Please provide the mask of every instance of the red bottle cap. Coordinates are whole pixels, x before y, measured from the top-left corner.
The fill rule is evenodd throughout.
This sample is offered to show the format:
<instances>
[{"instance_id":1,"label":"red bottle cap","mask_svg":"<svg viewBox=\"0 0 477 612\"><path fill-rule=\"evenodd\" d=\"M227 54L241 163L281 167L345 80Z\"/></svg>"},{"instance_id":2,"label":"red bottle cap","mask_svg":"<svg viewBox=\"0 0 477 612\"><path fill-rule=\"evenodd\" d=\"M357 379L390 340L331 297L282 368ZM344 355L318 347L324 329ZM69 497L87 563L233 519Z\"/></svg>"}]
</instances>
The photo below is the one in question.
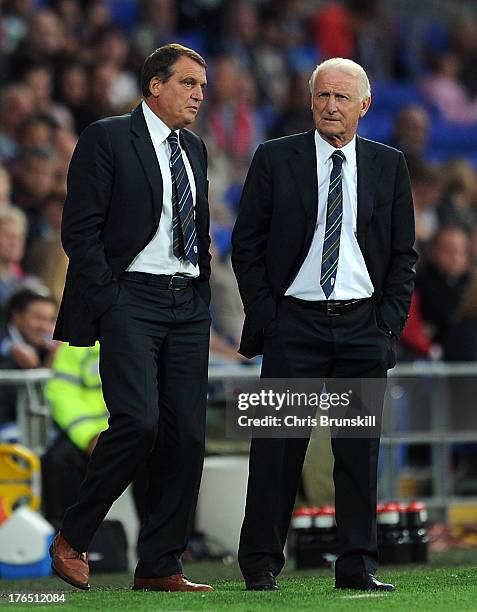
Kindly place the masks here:
<instances>
[{"instance_id":1,"label":"red bottle cap","mask_svg":"<svg viewBox=\"0 0 477 612\"><path fill-rule=\"evenodd\" d=\"M294 516L312 516L313 514L313 508L307 507L299 507L294 510L293 515Z\"/></svg>"},{"instance_id":2,"label":"red bottle cap","mask_svg":"<svg viewBox=\"0 0 477 612\"><path fill-rule=\"evenodd\" d=\"M408 512L419 512L427 509L424 503L419 501L414 501L410 503L409 503L405 510Z\"/></svg>"}]
</instances>

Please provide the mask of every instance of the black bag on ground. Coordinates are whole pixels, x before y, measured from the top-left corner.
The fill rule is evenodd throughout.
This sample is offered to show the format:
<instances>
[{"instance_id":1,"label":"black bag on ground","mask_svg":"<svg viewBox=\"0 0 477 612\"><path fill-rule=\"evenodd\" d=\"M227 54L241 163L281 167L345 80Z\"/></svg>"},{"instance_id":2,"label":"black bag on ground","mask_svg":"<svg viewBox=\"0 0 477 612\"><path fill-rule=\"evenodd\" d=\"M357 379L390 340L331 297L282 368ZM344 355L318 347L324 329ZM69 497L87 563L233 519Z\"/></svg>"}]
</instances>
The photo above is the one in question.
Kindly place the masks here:
<instances>
[{"instance_id":1,"label":"black bag on ground","mask_svg":"<svg viewBox=\"0 0 477 612\"><path fill-rule=\"evenodd\" d=\"M91 542L88 550L90 570L92 574L122 572L126 572L129 570L128 557L128 548L127 537L123 526L121 522L117 520L104 520L98 529Z\"/></svg>"}]
</instances>

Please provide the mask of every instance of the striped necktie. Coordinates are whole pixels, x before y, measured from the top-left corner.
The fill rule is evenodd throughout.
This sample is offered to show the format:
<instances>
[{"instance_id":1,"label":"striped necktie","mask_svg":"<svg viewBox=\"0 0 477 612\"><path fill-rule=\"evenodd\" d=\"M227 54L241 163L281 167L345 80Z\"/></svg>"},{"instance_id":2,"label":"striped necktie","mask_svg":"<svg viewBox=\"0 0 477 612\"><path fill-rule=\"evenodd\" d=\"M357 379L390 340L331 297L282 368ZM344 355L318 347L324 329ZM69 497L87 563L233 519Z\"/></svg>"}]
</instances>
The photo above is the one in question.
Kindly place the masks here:
<instances>
[{"instance_id":1,"label":"striped necktie","mask_svg":"<svg viewBox=\"0 0 477 612\"><path fill-rule=\"evenodd\" d=\"M193 201L191 189L183 159L178 136L176 132L171 131L167 139L171 149L170 165L172 184L173 235L173 252L176 257L181 260L186 259L196 266L198 261L198 253Z\"/></svg>"},{"instance_id":2,"label":"striped necktie","mask_svg":"<svg viewBox=\"0 0 477 612\"><path fill-rule=\"evenodd\" d=\"M326 220L326 226L323 246L320 283L327 300L333 291L335 282L338 263L343 211L342 202L342 182L341 178L342 165L345 157L342 151L336 150L331 156L333 163L333 167L331 173L328 194Z\"/></svg>"}]
</instances>

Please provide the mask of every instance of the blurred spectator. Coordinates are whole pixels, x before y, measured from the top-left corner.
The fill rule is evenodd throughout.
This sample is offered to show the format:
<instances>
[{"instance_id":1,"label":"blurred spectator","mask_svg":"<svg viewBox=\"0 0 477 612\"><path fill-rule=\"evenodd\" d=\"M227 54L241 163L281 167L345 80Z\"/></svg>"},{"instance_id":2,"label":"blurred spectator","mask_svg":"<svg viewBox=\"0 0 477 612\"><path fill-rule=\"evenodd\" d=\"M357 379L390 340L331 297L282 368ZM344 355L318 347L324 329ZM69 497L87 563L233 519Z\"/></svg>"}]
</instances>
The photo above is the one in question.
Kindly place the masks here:
<instances>
[{"instance_id":1,"label":"blurred spectator","mask_svg":"<svg viewBox=\"0 0 477 612\"><path fill-rule=\"evenodd\" d=\"M46 294L29 288L22 288L12 295L6 306L6 324L0 339L0 369L29 369L43 367L50 367L56 344L52 341L52 337L57 311L57 306L54 300ZM16 388L1 385L0 390L0 423L15 420Z\"/></svg>"},{"instance_id":2,"label":"blurred spectator","mask_svg":"<svg viewBox=\"0 0 477 612\"><path fill-rule=\"evenodd\" d=\"M438 169L432 166L421 159L408 155L407 159L411 180L415 216L416 234L416 241L419 249L425 253L425 247L437 230L439 224L439 220L436 208L441 199L442 191L442 179Z\"/></svg>"},{"instance_id":3,"label":"blurred spectator","mask_svg":"<svg viewBox=\"0 0 477 612\"><path fill-rule=\"evenodd\" d=\"M65 50L65 44L64 27L63 23L57 14L51 10L43 8L34 12L29 23L28 33L19 45L11 58L11 74L22 74L28 66L37 62L47 62L55 68L62 59Z\"/></svg>"},{"instance_id":4,"label":"blurred spectator","mask_svg":"<svg viewBox=\"0 0 477 612\"><path fill-rule=\"evenodd\" d=\"M396 118L392 139L390 145L402 151L406 157L411 156L420 160L424 160L427 152L430 134L430 119L429 114L423 106L416 104L411 104L401 108Z\"/></svg>"},{"instance_id":5,"label":"blurred spectator","mask_svg":"<svg viewBox=\"0 0 477 612\"><path fill-rule=\"evenodd\" d=\"M55 189L66 191L66 182L68 169L77 141L77 135L70 130L65 128L62 128L57 131L54 145L56 154L56 170Z\"/></svg>"},{"instance_id":6,"label":"blurred spectator","mask_svg":"<svg viewBox=\"0 0 477 612\"><path fill-rule=\"evenodd\" d=\"M271 105L275 110L284 108L286 96L288 92L290 77L286 55L286 37L277 14L267 14L262 20L260 36L251 55L250 73L255 77L260 105Z\"/></svg>"},{"instance_id":7,"label":"blurred spectator","mask_svg":"<svg viewBox=\"0 0 477 612\"><path fill-rule=\"evenodd\" d=\"M211 298L210 309L212 320L209 363L215 365L242 363L248 363L249 360L240 355L237 351L244 319L243 307L234 273L232 269L229 254L221 260L216 245L212 239L210 250L213 262L210 280L211 292Z\"/></svg>"},{"instance_id":8,"label":"blurred spectator","mask_svg":"<svg viewBox=\"0 0 477 612\"><path fill-rule=\"evenodd\" d=\"M50 367L56 344L52 339L53 331L57 313L57 305L55 301L46 291L42 293L32 288L21 288L12 294L6 305L5 312L6 326L0 344L1 368L27 368Z\"/></svg>"},{"instance_id":9,"label":"blurred spectator","mask_svg":"<svg viewBox=\"0 0 477 612\"><path fill-rule=\"evenodd\" d=\"M36 6L35 0L10 0L4 7L5 14L2 20L4 32L5 40L4 44L6 49L10 52L14 51L26 35L28 31L28 24L34 13Z\"/></svg>"},{"instance_id":10,"label":"blurred spectator","mask_svg":"<svg viewBox=\"0 0 477 612\"><path fill-rule=\"evenodd\" d=\"M319 53L323 60L334 57L340 57L352 59L355 55L355 42L351 17L350 13L345 6L331 2L327 2L317 10L313 19L313 31L315 44Z\"/></svg>"},{"instance_id":11,"label":"blurred spectator","mask_svg":"<svg viewBox=\"0 0 477 612\"><path fill-rule=\"evenodd\" d=\"M212 155L209 154L208 176L209 184L209 202L212 234L217 234L217 230L222 234L223 230L228 233L228 239L225 250L230 252L230 236L235 217L235 207L238 203L241 191L241 184L234 181L233 163L224 152L214 151ZM221 242L218 250L222 254L223 250Z\"/></svg>"},{"instance_id":12,"label":"blurred spectator","mask_svg":"<svg viewBox=\"0 0 477 612\"><path fill-rule=\"evenodd\" d=\"M0 207L0 313L13 292L19 288L23 280L24 275L20 263L23 257L27 228L27 222L25 214L18 208L11 206Z\"/></svg>"},{"instance_id":13,"label":"blurred spectator","mask_svg":"<svg viewBox=\"0 0 477 612\"><path fill-rule=\"evenodd\" d=\"M17 205L26 213L28 220L28 240L38 235L41 230L42 213L47 196L55 189L55 182L56 160L54 150L49 148L26 149L19 160L13 184L12 196L13 202Z\"/></svg>"},{"instance_id":14,"label":"blurred spectator","mask_svg":"<svg viewBox=\"0 0 477 612\"><path fill-rule=\"evenodd\" d=\"M451 48L458 58L460 66L459 79L466 89L468 96L472 99L476 99L477 95L477 16L468 13L460 16L451 29Z\"/></svg>"},{"instance_id":15,"label":"blurred spectator","mask_svg":"<svg viewBox=\"0 0 477 612\"><path fill-rule=\"evenodd\" d=\"M57 89L56 95L58 100L68 107L73 116L76 133L79 135L88 124L88 117L87 104L89 97L89 88L90 86L88 72L86 65L79 61L69 61L58 72L56 89Z\"/></svg>"},{"instance_id":16,"label":"blurred spectator","mask_svg":"<svg viewBox=\"0 0 477 612\"><path fill-rule=\"evenodd\" d=\"M21 149L48 148L53 145L58 124L50 116L42 114L33 114L23 121L18 128L17 133L17 141Z\"/></svg>"},{"instance_id":17,"label":"blurred spectator","mask_svg":"<svg viewBox=\"0 0 477 612\"><path fill-rule=\"evenodd\" d=\"M212 241L211 248L211 254L213 259L213 263L210 281L211 287L211 303L210 307L211 311L213 329L232 347L237 351L244 321L244 316L243 307L234 273L231 266L230 257L220 258L214 243Z\"/></svg>"},{"instance_id":18,"label":"blurred spectator","mask_svg":"<svg viewBox=\"0 0 477 612\"><path fill-rule=\"evenodd\" d=\"M133 48L138 57L140 62L155 49L176 39L177 19L177 4L171 0L140 0L141 14L140 20L133 32L132 39Z\"/></svg>"},{"instance_id":19,"label":"blurred spectator","mask_svg":"<svg viewBox=\"0 0 477 612\"><path fill-rule=\"evenodd\" d=\"M199 29L202 36L207 36L207 31L214 32L223 32L222 25L222 16L227 7L231 4L230 0L187 0L184 2L177 2L175 3L179 13L178 27L180 31L193 32ZM219 40L213 40L212 46ZM220 37L210 37L215 39Z\"/></svg>"},{"instance_id":20,"label":"blurred spectator","mask_svg":"<svg viewBox=\"0 0 477 612\"><path fill-rule=\"evenodd\" d=\"M409 70L406 65L406 55L401 45L396 19L385 11L386 5L380 0L347 0L343 3L325 2L314 15L313 28L315 44L323 60L332 57L343 57L352 59L365 66L372 79L382 81L391 77L400 78L407 75Z\"/></svg>"},{"instance_id":21,"label":"blurred spectator","mask_svg":"<svg viewBox=\"0 0 477 612\"><path fill-rule=\"evenodd\" d=\"M459 81L460 66L458 57L454 53L445 52L432 59L432 73L421 81L422 90L428 101L437 109L445 120L463 124L477 124L477 101L471 99L464 87Z\"/></svg>"},{"instance_id":22,"label":"blurred spectator","mask_svg":"<svg viewBox=\"0 0 477 612\"><path fill-rule=\"evenodd\" d=\"M32 89L26 85L16 84L10 84L0 91L0 161L6 163L12 160L18 154L18 146L16 140L16 133L19 126L34 110L34 101Z\"/></svg>"},{"instance_id":23,"label":"blurred spectator","mask_svg":"<svg viewBox=\"0 0 477 612\"><path fill-rule=\"evenodd\" d=\"M417 359L440 359L442 355L442 348L437 344L433 342L428 328L422 317L419 293L416 289L412 296L408 319L398 343L398 362L413 361Z\"/></svg>"},{"instance_id":24,"label":"blurred spectator","mask_svg":"<svg viewBox=\"0 0 477 612\"><path fill-rule=\"evenodd\" d=\"M429 325L432 339L443 347L444 359L447 359L450 342L454 345L452 352L456 354L455 343L456 341L454 327L455 316L461 306L463 294L468 288L471 277L471 267L469 239L465 231L458 227L447 226L439 229L432 241L427 260L419 269L416 280L416 285L421 301L422 318Z\"/></svg>"},{"instance_id":25,"label":"blurred spectator","mask_svg":"<svg viewBox=\"0 0 477 612\"><path fill-rule=\"evenodd\" d=\"M234 58L235 62L241 66L246 70L253 70L254 62L253 55L259 36L258 8L256 4L247 0L232 0L225 11L222 29L224 34L218 42L221 55L227 55Z\"/></svg>"},{"instance_id":26,"label":"blurred spectator","mask_svg":"<svg viewBox=\"0 0 477 612\"><path fill-rule=\"evenodd\" d=\"M453 333L450 335L446 344L446 361L477 361L477 277L474 275L463 294L461 302L455 313L453 323Z\"/></svg>"},{"instance_id":27,"label":"blurred spectator","mask_svg":"<svg viewBox=\"0 0 477 612\"><path fill-rule=\"evenodd\" d=\"M111 96L114 81L119 74L117 66L109 61L104 61L97 64L92 68L90 76L90 94L84 109L83 119L85 126L99 119L115 114Z\"/></svg>"},{"instance_id":28,"label":"blurred spectator","mask_svg":"<svg viewBox=\"0 0 477 612\"><path fill-rule=\"evenodd\" d=\"M472 268L477 271L477 226L474 226L470 234L470 253Z\"/></svg>"},{"instance_id":29,"label":"blurred spectator","mask_svg":"<svg viewBox=\"0 0 477 612\"><path fill-rule=\"evenodd\" d=\"M97 66L110 66L116 68L116 73L108 85L108 96L111 107L115 111L129 104L134 100L139 97L139 90L137 77L129 72L126 68L130 52L128 40L123 32L117 27L111 25L96 33L96 38L93 42L92 49L92 58Z\"/></svg>"},{"instance_id":30,"label":"blurred spectator","mask_svg":"<svg viewBox=\"0 0 477 612\"><path fill-rule=\"evenodd\" d=\"M0 164L0 209L11 205L11 181L10 176L6 169Z\"/></svg>"},{"instance_id":31,"label":"blurred spectator","mask_svg":"<svg viewBox=\"0 0 477 612\"><path fill-rule=\"evenodd\" d=\"M311 109L311 95L309 85L309 75L305 73L294 73L291 78L289 84L288 91L283 110L276 119L268 135L269 138L277 138L283 136L307 131L313 128L313 123Z\"/></svg>"},{"instance_id":32,"label":"blurred spectator","mask_svg":"<svg viewBox=\"0 0 477 612\"><path fill-rule=\"evenodd\" d=\"M93 60L97 63L105 61L109 61L114 64L119 68L124 67L127 63L130 51L130 44L128 39L123 31L115 25L110 24L96 32L91 51Z\"/></svg>"},{"instance_id":33,"label":"blurred spectator","mask_svg":"<svg viewBox=\"0 0 477 612\"><path fill-rule=\"evenodd\" d=\"M25 271L39 278L57 302L60 303L66 277L68 259L62 247L60 235L62 214L66 192L52 192L45 201L44 218L46 225L43 229L42 235L33 240L28 250L25 265Z\"/></svg>"},{"instance_id":34,"label":"blurred spectator","mask_svg":"<svg viewBox=\"0 0 477 612\"><path fill-rule=\"evenodd\" d=\"M85 4L84 13L84 22L81 37L83 45L83 51L88 48L97 33L105 28L112 23L109 3L108 3L103 0L90 0Z\"/></svg>"},{"instance_id":35,"label":"blurred spectator","mask_svg":"<svg viewBox=\"0 0 477 612\"><path fill-rule=\"evenodd\" d=\"M65 54L79 53L79 34L83 32L84 22L82 7L85 3L80 0L50 0L49 4L61 20L63 26L64 44Z\"/></svg>"},{"instance_id":36,"label":"blurred spectator","mask_svg":"<svg viewBox=\"0 0 477 612\"><path fill-rule=\"evenodd\" d=\"M69 110L63 105L56 103L52 100L53 90L53 71L50 65L46 63L35 62L28 65L24 70L21 81L29 86L33 94L33 100L36 115L41 114L48 117L56 123L64 127L72 127L73 123L73 119Z\"/></svg>"},{"instance_id":37,"label":"blurred spectator","mask_svg":"<svg viewBox=\"0 0 477 612\"><path fill-rule=\"evenodd\" d=\"M250 361L238 353L237 354L237 349L233 346L216 331L215 329L211 328L210 337L209 365L222 365L242 363L247 363Z\"/></svg>"},{"instance_id":38,"label":"blurred spectator","mask_svg":"<svg viewBox=\"0 0 477 612\"><path fill-rule=\"evenodd\" d=\"M215 63L213 79L206 112L202 117L201 130L206 132L205 138L211 151L218 151L226 154L230 159L233 165L235 173L235 180L242 180L256 148L263 139L264 130L262 121L256 112L247 94L252 82L250 75L242 70L230 56L220 56Z\"/></svg>"},{"instance_id":39,"label":"blurred spectator","mask_svg":"<svg viewBox=\"0 0 477 612\"><path fill-rule=\"evenodd\" d=\"M392 63L392 56L394 48L393 32L390 27L389 20L385 17L383 9L384 3L380 0L346 0L346 4L350 13L355 43L355 51L353 59L365 67L372 80L383 80L390 76Z\"/></svg>"},{"instance_id":40,"label":"blurred spectator","mask_svg":"<svg viewBox=\"0 0 477 612\"><path fill-rule=\"evenodd\" d=\"M440 225L458 225L464 228L469 234L477 223L477 208L475 199L477 192L477 177L471 165L466 161L462 159L455 159L443 165L441 172L443 179L443 194L441 202L437 209Z\"/></svg>"},{"instance_id":41,"label":"blurred spectator","mask_svg":"<svg viewBox=\"0 0 477 612\"><path fill-rule=\"evenodd\" d=\"M270 3L271 11L275 11L279 16L285 36L285 39L291 61L296 70L302 69L306 70L310 67L308 63L300 66L298 62L301 53L295 54L295 63L293 63L293 52L300 51L304 51L308 44L308 40L309 32L308 28L310 13L309 4L304 0L279 0ZM312 63L317 58L313 55ZM307 58L307 63L308 61L312 58Z\"/></svg>"}]
</instances>

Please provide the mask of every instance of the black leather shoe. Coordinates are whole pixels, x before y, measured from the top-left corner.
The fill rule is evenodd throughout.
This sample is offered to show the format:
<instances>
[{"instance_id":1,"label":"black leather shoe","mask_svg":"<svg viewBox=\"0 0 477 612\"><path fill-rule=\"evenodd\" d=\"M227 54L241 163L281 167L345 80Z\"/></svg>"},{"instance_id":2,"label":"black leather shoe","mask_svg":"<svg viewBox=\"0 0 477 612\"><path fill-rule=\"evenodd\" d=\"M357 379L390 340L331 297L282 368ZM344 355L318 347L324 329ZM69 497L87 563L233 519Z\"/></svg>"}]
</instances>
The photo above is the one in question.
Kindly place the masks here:
<instances>
[{"instance_id":1,"label":"black leather shoe","mask_svg":"<svg viewBox=\"0 0 477 612\"><path fill-rule=\"evenodd\" d=\"M377 580L373 574L369 574L362 578L353 579L349 578L336 578L335 583L335 588L340 589L355 589L369 591L389 591L387 592L395 591L394 585L387 583L383 583Z\"/></svg>"},{"instance_id":2,"label":"black leather shoe","mask_svg":"<svg viewBox=\"0 0 477 612\"><path fill-rule=\"evenodd\" d=\"M249 591L270 591L279 589L275 577L272 572L265 572L247 577L245 578L246 590Z\"/></svg>"}]
</instances>

